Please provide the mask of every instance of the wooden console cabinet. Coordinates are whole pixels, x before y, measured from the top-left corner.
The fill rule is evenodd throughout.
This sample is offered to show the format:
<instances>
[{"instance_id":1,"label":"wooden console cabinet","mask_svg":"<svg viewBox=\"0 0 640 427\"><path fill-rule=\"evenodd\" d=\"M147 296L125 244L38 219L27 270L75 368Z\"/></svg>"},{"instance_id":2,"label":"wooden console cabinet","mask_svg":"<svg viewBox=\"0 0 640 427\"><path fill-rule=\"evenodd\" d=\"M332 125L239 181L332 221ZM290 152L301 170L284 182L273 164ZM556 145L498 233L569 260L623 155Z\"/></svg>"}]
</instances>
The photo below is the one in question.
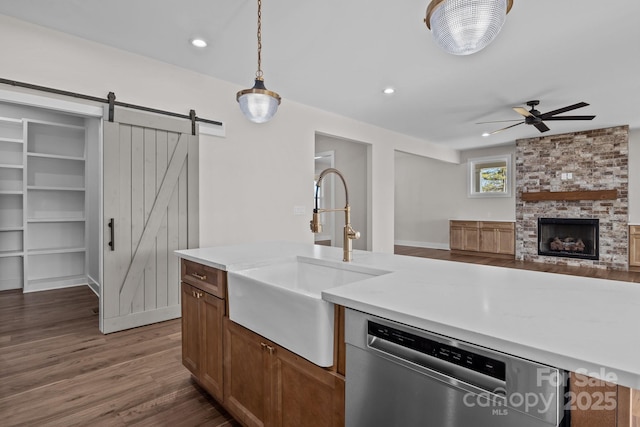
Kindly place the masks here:
<instances>
[{"instance_id":1,"label":"wooden console cabinet","mask_svg":"<svg viewBox=\"0 0 640 427\"><path fill-rule=\"evenodd\" d=\"M468 221L450 220L450 250L455 251L476 252L484 254L503 255L509 256L515 254L515 224L511 222L485 221Z\"/></svg>"},{"instance_id":2,"label":"wooden console cabinet","mask_svg":"<svg viewBox=\"0 0 640 427\"><path fill-rule=\"evenodd\" d=\"M226 272L182 259L182 364L189 369L198 383L242 424L248 427L297 427L314 426L343 427L345 407L344 355L344 343L337 343L336 362L332 368L322 368L230 320L227 315L226 292ZM344 333L336 333L337 341L344 340ZM344 323L338 321L337 332L344 328ZM336 317L340 319L340 308L336 308Z\"/></svg>"}]
</instances>

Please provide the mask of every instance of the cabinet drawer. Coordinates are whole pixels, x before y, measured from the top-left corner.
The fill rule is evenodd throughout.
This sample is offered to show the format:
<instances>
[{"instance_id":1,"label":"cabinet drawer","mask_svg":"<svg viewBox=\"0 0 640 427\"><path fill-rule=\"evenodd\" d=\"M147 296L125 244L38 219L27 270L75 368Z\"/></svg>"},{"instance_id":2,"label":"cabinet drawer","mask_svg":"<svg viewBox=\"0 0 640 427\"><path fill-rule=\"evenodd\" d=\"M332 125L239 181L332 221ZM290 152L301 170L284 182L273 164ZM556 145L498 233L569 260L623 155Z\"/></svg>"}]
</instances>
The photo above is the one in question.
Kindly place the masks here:
<instances>
[{"instance_id":1,"label":"cabinet drawer","mask_svg":"<svg viewBox=\"0 0 640 427\"><path fill-rule=\"evenodd\" d=\"M477 228L478 226L478 222L476 221L466 221L454 220L450 220L450 226L455 227L473 228Z\"/></svg>"},{"instance_id":2,"label":"cabinet drawer","mask_svg":"<svg viewBox=\"0 0 640 427\"><path fill-rule=\"evenodd\" d=\"M481 222L481 228L488 229L514 230L515 228L515 224L510 222L502 222L488 221L485 221Z\"/></svg>"},{"instance_id":3,"label":"cabinet drawer","mask_svg":"<svg viewBox=\"0 0 640 427\"><path fill-rule=\"evenodd\" d=\"M640 225L633 225L629 227L629 230L630 234L640 234Z\"/></svg>"},{"instance_id":4,"label":"cabinet drawer","mask_svg":"<svg viewBox=\"0 0 640 427\"><path fill-rule=\"evenodd\" d=\"M198 288L203 291L222 299L226 298L226 272L221 270L194 262L182 259L181 264L181 275L182 281Z\"/></svg>"}]
</instances>

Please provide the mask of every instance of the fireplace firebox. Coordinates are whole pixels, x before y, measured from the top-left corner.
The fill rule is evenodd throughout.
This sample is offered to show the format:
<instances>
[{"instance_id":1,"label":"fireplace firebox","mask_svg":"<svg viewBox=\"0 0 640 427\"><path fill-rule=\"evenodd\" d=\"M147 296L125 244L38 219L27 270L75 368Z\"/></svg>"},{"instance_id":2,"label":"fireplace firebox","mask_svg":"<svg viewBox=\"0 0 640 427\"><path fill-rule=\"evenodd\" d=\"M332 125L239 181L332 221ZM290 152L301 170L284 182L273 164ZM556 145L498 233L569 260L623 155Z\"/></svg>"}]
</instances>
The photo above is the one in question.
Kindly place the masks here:
<instances>
[{"instance_id":1,"label":"fireplace firebox","mask_svg":"<svg viewBox=\"0 0 640 427\"><path fill-rule=\"evenodd\" d=\"M599 260L599 219L549 218L538 218L538 254L548 256L565 257L594 260Z\"/></svg>"}]
</instances>

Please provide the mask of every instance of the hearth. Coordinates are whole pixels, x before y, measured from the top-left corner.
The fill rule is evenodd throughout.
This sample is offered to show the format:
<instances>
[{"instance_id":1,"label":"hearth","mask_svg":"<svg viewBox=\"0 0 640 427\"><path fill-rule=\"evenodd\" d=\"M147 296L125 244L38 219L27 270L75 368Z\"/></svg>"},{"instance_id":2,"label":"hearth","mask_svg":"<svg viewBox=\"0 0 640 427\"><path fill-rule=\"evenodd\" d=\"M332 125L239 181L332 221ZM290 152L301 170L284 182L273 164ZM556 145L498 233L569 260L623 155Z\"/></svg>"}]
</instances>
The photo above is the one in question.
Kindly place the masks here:
<instances>
[{"instance_id":1,"label":"hearth","mask_svg":"<svg viewBox=\"0 0 640 427\"><path fill-rule=\"evenodd\" d=\"M553 218L538 218L538 254L548 256L565 257L594 260L599 260L599 219Z\"/></svg>"}]
</instances>

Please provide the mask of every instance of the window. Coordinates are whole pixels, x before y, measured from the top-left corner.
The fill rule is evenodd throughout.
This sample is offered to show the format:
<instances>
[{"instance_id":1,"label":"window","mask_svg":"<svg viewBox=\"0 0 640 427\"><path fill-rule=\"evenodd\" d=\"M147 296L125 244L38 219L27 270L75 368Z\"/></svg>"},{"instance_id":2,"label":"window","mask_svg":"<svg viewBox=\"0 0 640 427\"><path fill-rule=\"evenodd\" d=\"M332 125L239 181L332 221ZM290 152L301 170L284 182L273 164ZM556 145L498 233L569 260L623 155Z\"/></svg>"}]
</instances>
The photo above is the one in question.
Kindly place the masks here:
<instances>
[{"instance_id":1,"label":"window","mask_svg":"<svg viewBox=\"0 0 640 427\"><path fill-rule=\"evenodd\" d=\"M488 157L469 159L469 197L511 197L511 155L503 155L501 156Z\"/></svg>"}]
</instances>

